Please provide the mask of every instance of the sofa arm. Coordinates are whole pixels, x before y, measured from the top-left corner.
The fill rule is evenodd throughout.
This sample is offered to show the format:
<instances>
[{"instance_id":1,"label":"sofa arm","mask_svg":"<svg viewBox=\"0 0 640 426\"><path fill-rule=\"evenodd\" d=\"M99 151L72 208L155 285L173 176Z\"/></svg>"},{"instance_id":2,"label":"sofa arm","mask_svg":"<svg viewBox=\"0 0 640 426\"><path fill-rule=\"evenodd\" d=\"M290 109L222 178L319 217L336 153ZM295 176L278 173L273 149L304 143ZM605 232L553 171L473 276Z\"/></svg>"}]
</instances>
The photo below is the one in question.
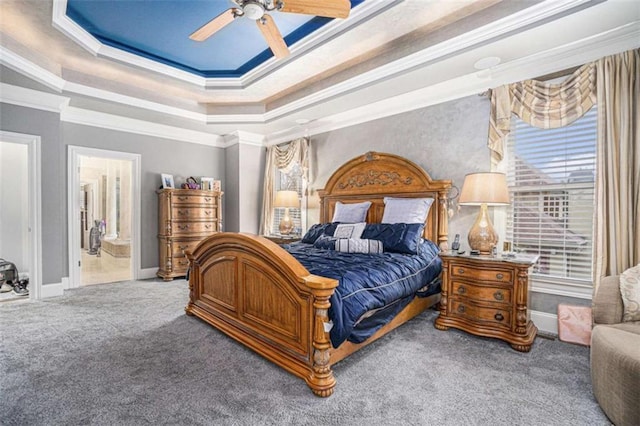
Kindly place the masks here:
<instances>
[{"instance_id":1,"label":"sofa arm","mask_svg":"<svg viewBox=\"0 0 640 426\"><path fill-rule=\"evenodd\" d=\"M593 297L592 304L593 316L594 324L613 324L622 322L624 308L619 286L619 276L608 276L603 278Z\"/></svg>"}]
</instances>

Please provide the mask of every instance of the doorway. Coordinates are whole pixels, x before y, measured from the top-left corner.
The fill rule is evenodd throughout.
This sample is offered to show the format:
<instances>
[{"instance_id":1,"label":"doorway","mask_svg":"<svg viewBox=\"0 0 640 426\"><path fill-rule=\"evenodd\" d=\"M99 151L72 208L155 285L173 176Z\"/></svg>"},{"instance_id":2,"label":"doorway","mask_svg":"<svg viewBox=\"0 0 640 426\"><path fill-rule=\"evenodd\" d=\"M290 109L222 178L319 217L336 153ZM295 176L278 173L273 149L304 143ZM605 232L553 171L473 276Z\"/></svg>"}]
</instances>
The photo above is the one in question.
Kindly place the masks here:
<instances>
[{"instance_id":1,"label":"doorway","mask_svg":"<svg viewBox=\"0 0 640 426\"><path fill-rule=\"evenodd\" d=\"M0 258L4 259L0 280L1 281L0 301L20 299L38 299L41 294L41 256L40 225L41 212L40 165L40 136L0 131Z\"/></svg>"},{"instance_id":2,"label":"doorway","mask_svg":"<svg viewBox=\"0 0 640 426\"><path fill-rule=\"evenodd\" d=\"M72 176L70 180L70 195L72 210L70 228L70 247L70 287L74 287L132 280L137 278L139 245L139 215L137 206L139 205L139 155L77 147L70 147L69 151Z\"/></svg>"}]
</instances>

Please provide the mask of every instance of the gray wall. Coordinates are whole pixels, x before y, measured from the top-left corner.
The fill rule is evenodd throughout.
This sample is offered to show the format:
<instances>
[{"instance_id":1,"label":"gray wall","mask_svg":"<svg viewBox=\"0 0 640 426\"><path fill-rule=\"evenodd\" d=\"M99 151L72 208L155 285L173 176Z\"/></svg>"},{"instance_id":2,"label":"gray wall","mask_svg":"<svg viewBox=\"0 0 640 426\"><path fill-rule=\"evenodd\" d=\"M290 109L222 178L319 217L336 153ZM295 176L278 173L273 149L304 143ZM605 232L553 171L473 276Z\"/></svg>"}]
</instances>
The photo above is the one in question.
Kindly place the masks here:
<instances>
[{"instance_id":1,"label":"gray wall","mask_svg":"<svg viewBox=\"0 0 640 426\"><path fill-rule=\"evenodd\" d=\"M363 154L368 151L377 151L395 154L408 158L426 170L433 179L451 179L454 185L460 188L464 179L465 174L478 171L489 171L490 167L489 151L486 147L488 127L489 103L487 97L473 96L369 122L311 137L312 156L314 164L312 174L309 218L308 224L318 223L319 214L319 201L316 190L323 188L327 180L336 168L350 159ZM460 234L463 248L467 245L466 236L477 214L477 208L463 207L449 222L450 242L456 233Z\"/></svg>"},{"instance_id":2,"label":"gray wall","mask_svg":"<svg viewBox=\"0 0 640 426\"><path fill-rule=\"evenodd\" d=\"M67 276L66 251L66 199L65 178L66 172L64 154L62 149L60 123L59 114L0 103L0 130L41 136L41 178L42 198L41 202L42 212L42 284L53 283L60 283L63 276Z\"/></svg>"},{"instance_id":3,"label":"gray wall","mask_svg":"<svg viewBox=\"0 0 640 426\"><path fill-rule=\"evenodd\" d=\"M157 198L155 191L160 185L160 172L173 174L177 186L190 176L225 176L225 162L224 149L172 140L68 123L61 123L58 114L0 103L0 130L37 135L41 136L42 180L42 220L43 284L59 283L68 273L67 218L67 145L71 145L141 154L141 268L153 268L158 266L157 229Z\"/></svg>"},{"instance_id":4,"label":"gray wall","mask_svg":"<svg viewBox=\"0 0 640 426\"><path fill-rule=\"evenodd\" d=\"M262 198L265 152L263 147L240 143L227 148L225 153L226 163L226 179L228 191L225 195L226 202L225 207L224 230L232 232L243 232L257 234L259 230L259 226Z\"/></svg>"}]
</instances>

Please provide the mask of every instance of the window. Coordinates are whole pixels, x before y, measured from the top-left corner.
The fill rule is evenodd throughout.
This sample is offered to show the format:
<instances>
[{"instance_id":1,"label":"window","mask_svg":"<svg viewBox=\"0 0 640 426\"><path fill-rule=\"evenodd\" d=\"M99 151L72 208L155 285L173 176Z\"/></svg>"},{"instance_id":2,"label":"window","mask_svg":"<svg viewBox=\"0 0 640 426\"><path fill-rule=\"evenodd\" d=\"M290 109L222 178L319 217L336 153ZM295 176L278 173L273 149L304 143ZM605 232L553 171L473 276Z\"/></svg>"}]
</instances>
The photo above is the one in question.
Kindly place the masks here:
<instances>
[{"instance_id":1,"label":"window","mask_svg":"<svg viewBox=\"0 0 640 426\"><path fill-rule=\"evenodd\" d=\"M294 228L291 234L300 235L305 226L303 218L304 194L305 195L303 173L302 169L297 163L289 173L284 173L280 170L275 170L275 189L274 194L279 190L292 190L297 191L301 200L301 208L289 208L289 214L294 223ZM284 208L276 208L274 211L274 218L271 231L271 235L279 235L279 226L281 218L284 217Z\"/></svg>"},{"instance_id":2,"label":"window","mask_svg":"<svg viewBox=\"0 0 640 426\"><path fill-rule=\"evenodd\" d=\"M511 199L507 220L507 240L511 240L516 251L539 255L540 259L534 270L534 280L552 280L581 285L591 285L592 274L594 191L595 181L597 110L594 106L587 114L569 126L556 129L541 129L531 126L514 116L511 133L507 145L508 156L507 175Z\"/></svg>"}]
</instances>

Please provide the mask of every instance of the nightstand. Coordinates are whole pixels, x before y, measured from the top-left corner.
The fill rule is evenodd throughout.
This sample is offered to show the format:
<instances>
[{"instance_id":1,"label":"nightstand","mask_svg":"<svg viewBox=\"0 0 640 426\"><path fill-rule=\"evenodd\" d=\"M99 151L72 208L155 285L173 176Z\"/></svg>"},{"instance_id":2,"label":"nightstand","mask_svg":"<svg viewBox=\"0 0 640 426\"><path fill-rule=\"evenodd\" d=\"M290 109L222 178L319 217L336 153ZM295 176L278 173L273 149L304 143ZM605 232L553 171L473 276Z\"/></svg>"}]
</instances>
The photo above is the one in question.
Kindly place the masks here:
<instances>
[{"instance_id":1,"label":"nightstand","mask_svg":"<svg viewBox=\"0 0 640 426\"><path fill-rule=\"evenodd\" d=\"M442 287L439 317L435 321L435 328L446 331L450 326L476 335L501 339L510 343L513 349L523 352L529 351L537 332L537 328L530 319L528 310L529 278L530 269L537 262L538 256L520 255L514 258L463 255L440 253L443 262Z\"/></svg>"},{"instance_id":2,"label":"nightstand","mask_svg":"<svg viewBox=\"0 0 640 426\"><path fill-rule=\"evenodd\" d=\"M280 245L284 244L288 244L300 241L301 237L298 235L293 236L273 235L263 235L263 237L275 243Z\"/></svg>"}]
</instances>

